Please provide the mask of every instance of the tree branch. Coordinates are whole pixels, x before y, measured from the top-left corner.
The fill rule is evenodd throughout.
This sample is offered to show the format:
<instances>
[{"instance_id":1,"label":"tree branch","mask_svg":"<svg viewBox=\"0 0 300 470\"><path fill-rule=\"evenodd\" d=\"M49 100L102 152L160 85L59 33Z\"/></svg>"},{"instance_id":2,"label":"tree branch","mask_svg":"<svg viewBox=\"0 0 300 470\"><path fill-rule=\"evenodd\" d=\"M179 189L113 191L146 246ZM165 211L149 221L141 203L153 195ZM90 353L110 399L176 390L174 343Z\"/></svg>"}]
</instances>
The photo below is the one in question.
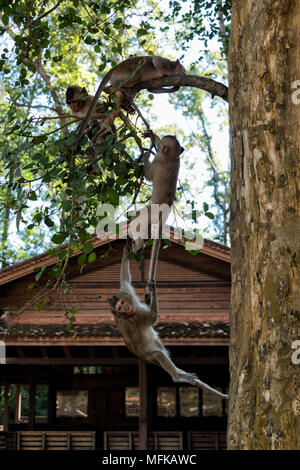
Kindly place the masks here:
<instances>
[{"instance_id":1,"label":"tree branch","mask_svg":"<svg viewBox=\"0 0 300 470\"><path fill-rule=\"evenodd\" d=\"M39 21L43 18L48 15L53 11L58 8L58 7L62 2L62 0L59 0L56 5L55 5L50 9L45 12L33 21L35 21L35 22Z\"/></svg>"},{"instance_id":2,"label":"tree branch","mask_svg":"<svg viewBox=\"0 0 300 470\"><path fill-rule=\"evenodd\" d=\"M213 96L218 96L227 102L228 102L228 87L221 83L211 79L204 77L193 75L176 75L164 77L142 82L134 87L133 89L137 91L137 92L143 89L151 89L174 86L187 86L199 88L208 92ZM168 91L166 88L166 94Z\"/></svg>"}]
</instances>

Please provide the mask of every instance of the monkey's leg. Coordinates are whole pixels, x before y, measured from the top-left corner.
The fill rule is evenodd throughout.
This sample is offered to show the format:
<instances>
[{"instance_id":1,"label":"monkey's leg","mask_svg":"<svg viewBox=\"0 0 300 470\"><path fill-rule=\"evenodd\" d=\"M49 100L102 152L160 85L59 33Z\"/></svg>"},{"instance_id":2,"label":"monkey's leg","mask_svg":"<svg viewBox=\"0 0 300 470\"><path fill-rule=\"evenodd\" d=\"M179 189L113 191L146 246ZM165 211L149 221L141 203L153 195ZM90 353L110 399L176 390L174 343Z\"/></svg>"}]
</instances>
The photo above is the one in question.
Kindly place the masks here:
<instances>
[{"instance_id":1,"label":"monkey's leg","mask_svg":"<svg viewBox=\"0 0 300 470\"><path fill-rule=\"evenodd\" d=\"M170 374L174 382L185 382L203 389L220 397L223 399L227 399L228 395L223 394L220 392L214 389L199 379L196 374L186 372L182 370L177 368L175 365L164 352L160 351L155 351L151 354L153 362L158 363L164 370Z\"/></svg>"},{"instance_id":2,"label":"monkey's leg","mask_svg":"<svg viewBox=\"0 0 300 470\"><path fill-rule=\"evenodd\" d=\"M177 369L173 362L171 361L165 352L161 351L158 350L153 352L148 356L148 360L162 367L166 372L170 374L174 382L179 382L180 380L179 374Z\"/></svg>"},{"instance_id":3,"label":"monkey's leg","mask_svg":"<svg viewBox=\"0 0 300 470\"><path fill-rule=\"evenodd\" d=\"M106 116L106 117L103 121L99 130L96 135L96 138L109 134L113 134L112 126L115 120L119 115L121 111L121 107L125 97L124 96L122 92L118 90L118 91L115 92L116 101L115 102L115 106L110 114Z\"/></svg>"},{"instance_id":4,"label":"monkey's leg","mask_svg":"<svg viewBox=\"0 0 300 470\"><path fill-rule=\"evenodd\" d=\"M177 371L179 375L179 382L186 382L196 386L200 388L216 395L224 399L228 399L228 395L224 394L221 393L199 379L196 374L187 372L177 368Z\"/></svg>"}]
</instances>

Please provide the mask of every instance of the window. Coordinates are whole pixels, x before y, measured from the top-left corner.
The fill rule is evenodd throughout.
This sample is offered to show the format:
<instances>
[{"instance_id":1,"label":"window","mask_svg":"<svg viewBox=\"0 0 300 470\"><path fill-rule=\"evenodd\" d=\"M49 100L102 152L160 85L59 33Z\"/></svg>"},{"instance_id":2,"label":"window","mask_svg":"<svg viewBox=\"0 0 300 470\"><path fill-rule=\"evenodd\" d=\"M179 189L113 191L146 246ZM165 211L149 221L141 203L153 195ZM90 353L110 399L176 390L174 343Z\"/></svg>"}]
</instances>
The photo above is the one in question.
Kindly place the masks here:
<instances>
[{"instance_id":1,"label":"window","mask_svg":"<svg viewBox=\"0 0 300 470\"><path fill-rule=\"evenodd\" d=\"M126 387L125 398L125 409L126 417L138 417L139 415L140 405L140 401L139 388L137 387Z\"/></svg>"},{"instance_id":2,"label":"window","mask_svg":"<svg viewBox=\"0 0 300 470\"><path fill-rule=\"evenodd\" d=\"M207 416L222 417L223 414L222 409L222 400L218 397L212 394L205 391L203 391L202 394L202 406L203 416ZM215 387L218 391L222 392L221 388L219 387Z\"/></svg>"},{"instance_id":3,"label":"window","mask_svg":"<svg viewBox=\"0 0 300 470\"><path fill-rule=\"evenodd\" d=\"M76 375L96 375L94 374L103 375L119 375L121 372L121 368L117 366L74 366L73 369L73 374Z\"/></svg>"},{"instance_id":4,"label":"window","mask_svg":"<svg viewBox=\"0 0 300 470\"><path fill-rule=\"evenodd\" d=\"M87 418L88 414L88 391L57 391L56 402L56 417L68 417Z\"/></svg>"},{"instance_id":5,"label":"window","mask_svg":"<svg viewBox=\"0 0 300 470\"><path fill-rule=\"evenodd\" d=\"M76 375L89 375L102 374L102 367L100 366L74 366L73 369L73 374Z\"/></svg>"},{"instance_id":6,"label":"window","mask_svg":"<svg viewBox=\"0 0 300 470\"><path fill-rule=\"evenodd\" d=\"M176 388L174 387L170 388L164 387L159 387L157 390L157 415L163 417L175 417L176 415Z\"/></svg>"},{"instance_id":7,"label":"window","mask_svg":"<svg viewBox=\"0 0 300 470\"><path fill-rule=\"evenodd\" d=\"M180 416L184 417L188 417L199 416L199 389L196 387L179 387L180 412Z\"/></svg>"},{"instance_id":8,"label":"window","mask_svg":"<svg viewBox=\"0 0 300 470\"><path fill-rule=\"evenodd\" d=\"M48 416L48 385L37 385L36 387L35 400L35 410L36 422L39 423L43 423L47 422Z\"/></svg>"}]
</instances>

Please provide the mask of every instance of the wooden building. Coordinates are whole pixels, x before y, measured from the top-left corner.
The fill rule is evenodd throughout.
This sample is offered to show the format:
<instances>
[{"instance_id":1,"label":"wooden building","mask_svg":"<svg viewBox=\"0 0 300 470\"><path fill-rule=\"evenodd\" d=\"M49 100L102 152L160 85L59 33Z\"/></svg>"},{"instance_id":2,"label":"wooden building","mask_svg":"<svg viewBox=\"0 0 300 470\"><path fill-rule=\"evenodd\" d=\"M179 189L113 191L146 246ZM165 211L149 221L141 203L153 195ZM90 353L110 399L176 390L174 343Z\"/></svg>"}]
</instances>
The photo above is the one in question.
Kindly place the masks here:
<instances>
[{"instance_id":1,"label":"wooden building","mask_svg":"<svg viewBox=\"0 0 300 470\"><path fill-rule=\"evenodd\" d=\"M69 291L63 295L53 292L48 295L46 306L39 312L34 304L19 316L15 314L38 292L37 287L27 288L33 283L37 267L55 265L56 259L46 254L37 256L0 271L0 338L6 345L6 363L0 365L0 448L27 449L125 449L143 448L154 449L196 449L227 448L225 439L227 406L225 401L186 384L174 384L166 372L153 365L148 365L134 357L125 346L109 311L107 299L118 290L121 254L125 241L118 239L105 241L94 238L93 242L97 260L87 265L80 275L78 263L79 252L71 258L68 273ZM171 353L172 358L179 367L197 374L202 380L224 392L228 389L229 380L228 359L230 291L230 250L226 246L206 240L200 254L194 256L185 250L183 240L173 240L167 249L161 249L157 273L157 282L160 313L157 330ZM150 252L148 247L141 267L133 260L131 266L134 284L139 294L143 297ZM76 322L71 325L65 314L73 306L77 307Z\"/></svg>"}]
</instances>

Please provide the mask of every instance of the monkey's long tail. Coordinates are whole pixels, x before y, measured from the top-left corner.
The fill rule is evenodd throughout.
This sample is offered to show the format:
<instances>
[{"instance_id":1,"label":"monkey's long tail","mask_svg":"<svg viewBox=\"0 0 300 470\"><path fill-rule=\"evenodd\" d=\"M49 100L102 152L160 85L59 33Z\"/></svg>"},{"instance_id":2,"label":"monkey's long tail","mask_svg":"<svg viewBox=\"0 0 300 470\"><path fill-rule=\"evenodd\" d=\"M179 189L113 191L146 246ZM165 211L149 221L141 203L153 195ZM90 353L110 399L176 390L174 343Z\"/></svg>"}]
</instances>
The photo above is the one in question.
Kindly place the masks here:
<instances>
[{"instance_id":1,"label":"monkey's long tail","mask_svg":"<svg viewBox=\"0 0 300 470\"><path fill-rule=\"evenodd\" d=\"M180 382L186 382L199 387L200 388L216 395L223 399L228 399L228 395L222 393L211 387L210 386L199 379L196 374L186 372L182 370L177 368L177 372L179 373L179 378Z\"/></svg>"},{"instance_id":2,"label":"monkey's long tail","mask_svg":"<svg viewBox=\"0 0 300 470\"><path fill-rule=\"evenodd\" d=\"M207 384L203 382L199 379L196 379L195 381L195 385L196 385L204 390L205 390L218 396L222 398L223 399L228 399L228 395L220 392L211 387Z\"/></svg>"}]
</instances>

